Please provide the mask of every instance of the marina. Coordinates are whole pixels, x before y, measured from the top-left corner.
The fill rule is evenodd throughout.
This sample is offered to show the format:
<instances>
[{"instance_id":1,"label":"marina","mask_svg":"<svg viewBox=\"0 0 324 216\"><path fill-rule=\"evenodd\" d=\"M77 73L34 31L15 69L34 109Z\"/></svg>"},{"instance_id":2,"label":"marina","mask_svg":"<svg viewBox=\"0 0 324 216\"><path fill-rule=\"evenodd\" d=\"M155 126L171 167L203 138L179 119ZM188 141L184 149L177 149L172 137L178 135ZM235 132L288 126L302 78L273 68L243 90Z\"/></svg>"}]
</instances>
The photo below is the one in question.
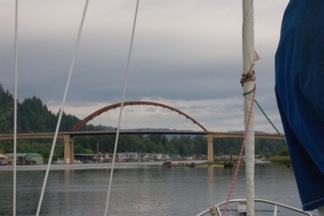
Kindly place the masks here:
<instances>
[{"instance_id":1,"label":"marina","mask_svg":"<svg viewBox=\"0 0 324 216\"><path fill-rule=\"evenodd\" d=\"M112 192L111 203L112 208L108 211L109 215L158 215L195 215L204 210L209 204L221 202L226 198L231 179L234 173L234 169L226 169L213 166L198 166L192 169L188 167L167 169L161 169L161 162L139 162L135 163L116 163ZM73 216L82 215L103 215L106 191L110 169L109 164L99 163L97 164L53 165L49 175L48 188L45 193L44 200L44 208L39 214L48 216L61 215L69 215ZM255 176L256 199L270 199L300 208L300 203L292 169L282 166L273 164L262 167L256 166ZM43 164L32 166L18 166L17 179L17 215L35 215L42 182L45 173ZM0 215L12 215L11 195L12 181L12 171L6 167L0 166L0 192L7 195L0 197ZM236 186L232 195L233 199L243 197L245 193L245 170L243 166L239 172ZM286 215L281 211L279 215Z\"/></svg>"},{"instance_id":2,"label":"marina","mask_svg":"<svg viewBox=\"0 0 324 216\"><path fill-rule=\"evenodd\" d=\"M304 32L312 28L314 37L322 42L320 36L323 29L315 25L317 11L318 21L322 21L321 10L309 2L305 6L290 0L283 18L278 49L275 56L275 69L273 60L269 61L271 68L256 64L261 56L273 56L273 49L263 49L262 47L275 47L273 39L280 35L271 35L271 43L267 43L267 37L260 36L259 33L266 35L267 24L254 19L254 0L243 0L240 14L230 4L225 14L223 8L211 1L206 4L196 18L196 9L201 7L191 3L189 13L182 14L185 7L181 1L174 6L181 6L176 9L174 18L168 19L173 4L161 1L159 6L154 4L154 9L166 6L155 22L146 23L154 19L150 4L143 4L138 0L134 6L117 0L102 13L127 17L127 22L111 17L98 19L99 8L95 9L85 0L82 11L79 5L70 8L79 10L78 19L71 19L71 23L79 23L74 43L63 38L72 38L67 29L50 27L51 31L40 32L47 29L47 25L52 22L42 17L47 14L39 13L38 16L25 22L39 8L29 3L18 6L18 1L14 3L14 22L9 22L14 27L14 35L7 35L4 38L14 38L4 50L11 49L14 65L10 65L6 58L5 69L10 68L14 71L14 95L3 109L1 119L14 119L6 121L2 130L8 134L0 138L13 140L12 149L7 146L0 153L14 152L1 156L2 165L9 165L0 169L1 215L203 215L221 216L249 216L260 215L313 215L300 209L311 211L318 208L318 216L323 214L323 155L318 144L321 140L323 123L311 110L314 107L323 107L305 100L304 88L299 96L298 85L291 81L299 78L295 73L306 74L315 70L303 67L293 61L303 63L313 52L303 57L291 41L295 41L295 34L306 52L313 37L304 37ZM207 156L204 166L198 166L195 162L134 162L133 157L117 154L118 148L121 152L134 152L140 147L146 152L176 153L186 158L202 149L201 139L195 145L185 140L178 144L176 136L168 136L173 141L170 146L166 137L156 137L154 134L169 134L164 131L150 130L164 128L178 135L192 134L192 129L183 129L189 122L179 123L180 128L170 121L163 127L158 108L191 121L190 124L198 128L199 134L207 135L207 152L202 153ZM260 113L255 115L254 103L277 133L276 137L288 144L289 153L280 156L289 156L294 169L294 175L289 166L281 166L256 159L257 153L263 156L261 158L269 160L270 150L265 148L261 152L256 139L265 134L254 126L266 128L260 121ZM74 44L72 56L66 82L49 78L58 75L66 63L46 62L43 69L31 65L42 65L44 53L38 56L29 51L42 47L40 35L46 42L56 41L67 47L66 44ZM236 166L232 160L224 161L223 166L211 166L215 162L214 145L225 134L216 130L240 131L238 134L230 132L231 137L242 138L241 147L235 148L238 155ZM266 75L267 82L259 82L263 103L270 103L276 118L279 109L285 135L280 132L256 100L256 74L263 76L258 71L269 70L271 75L275 72L277 108L272 91L268 97L269 86L273 86ZM28 84L28 79L36 84L35 80L42 80L41 74L47 74L37 92L59 113L51 113L45 104L37 111L31 104L42 104L41 100L35 97L24 99L27 106L22 109L18 100L22 96L16 94L25 90L18 90L18 74L26 74L19 78ZM41 155L34 154L40 150L33 149L29 154L16 139L24 138L17 132L26 131L29 140L32 131L56 131L52 134L35 134L39 138L53 139L50 152L46 152L47 167ZM86 160L88 164L82 164L73 153L94 153L94 140L74 139L80 135L98 135L98 129L115 136L100 143L110 143L104 151L106 156L99 155L99 141L97 139L95 164L92 160ZM91 107L100 106L85 117L85 112L79 112L81 119L67 114L69 109L77 113L80 104ZM133 122L131 114L136 113L123 108L130 106L154 106L143 111ZM78 13L66 11L68 16L63 15L63 10L40 10L50 12L62 11L58 17L56 12L54 18L65 17L57 23L67 23L67 18ZM54 164L55 149L60 138L60 163ZM241 74L239 90L233 87L234 73ZM148 119L141 114L149 112L158 126L148 123L141 125ZM97 117L108 112L114 119L103 123ZM200 117L199 121L175 107L183 107ZM60 104L51 93L65 91ZM276 5L270 10L265 7L257 13L276 11L281 5ZM306 79L312 94L320 92ZM94 44L91 41L99 41L93 34L106 39L103 43ZM138 134L130 140L129 137L118 137L124 133ZM59 48L56 56L71 59L61 54L68 53ZM54 43L46 47L49 53L55 53ZM115 42L107 43L107 35L114 35ZM91 74L91 77L105 82L95 82L82 74ZM225 153L232 155L234 147L227 141L226 145L232 147ZM304 127L295 121L302 115ZM231 28L229 23L243 22L239 29L237 24ZM227 120L219 121L214 114L217 113ZM37 25L35 20L41 20L46 28ZM202 35L208 35L208 43L204 44ZM204 119L209 128L208 130L199 122ZM274 209L257 204L274 204ZM219 29L229 29L222 37L217 37L223 31ZM79 73L74 81L71 78L74 71ZM102 31L102 26L110 26L109 31ZM125 70L120 69L121 61L125 62ZM316 60L322 57L323 53L314 55ZM124 119L130 121L127 127L124 126ZM100 59L105 66L94 63ZM85 87L91 84L92 93ZM181 122L168 114L169 119ZM104 48L105 44L118 45ZM218 109L213 104L220 104L222 108ZM159 53L163 47L171 48ZM204 22L209 24L199 30ZM171 78L172 82L158 75ZM199 41L194 47L191 41ZM157 37L162 41L149 40ZM296 24L290 20L300 19ZM30 55L35 60L28 62ZM290 14L291 8L298 10ZM55 83L57 89L49 87ZM239 103L238 96L244 95ZM180 55L176 52L183 47ZM184 22L174 22L182 18ZM46 59L54 59L50 54ZM84 83L78 78L85 78ZM142 142L149 135L148 141ZM98 20L106 20L99 24ZM60 84L65 83L65 89ZM142 129L149 128L149 132Z\"/></svg>"}]
</instances>

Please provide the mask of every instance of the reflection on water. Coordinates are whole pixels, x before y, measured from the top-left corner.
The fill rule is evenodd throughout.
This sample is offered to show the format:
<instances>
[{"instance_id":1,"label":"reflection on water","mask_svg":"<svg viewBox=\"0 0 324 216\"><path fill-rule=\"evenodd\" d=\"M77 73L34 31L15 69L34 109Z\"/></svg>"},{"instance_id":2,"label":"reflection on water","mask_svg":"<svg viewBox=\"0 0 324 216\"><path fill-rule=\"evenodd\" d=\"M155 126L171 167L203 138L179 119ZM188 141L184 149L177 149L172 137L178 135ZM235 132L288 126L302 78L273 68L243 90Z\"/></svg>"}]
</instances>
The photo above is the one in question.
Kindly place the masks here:
<instances>
[{"instance_id":1,"label":"reflection on water","mask_svg":"<svg viewBox=\"0 0 324 216\"><path fill-rule=\"evenodd\" d=\"M214 167L206 167L161 169L161 165L148 165L142 164L125 165L115 169L109 207L109 215L194 215L207 208L208 204L220 202L226 199L234 170ZM52 170L50 173L42 207L41 215L103 215L105 206L110 170L101 168L97 169ZM256 167L255 178L256 198L274 200L295 206L300 207L298 195L292 171L283 166L270 165L263 167ZM41 170L35 171L28 170L17 172L17 215L35 215L45 171ZM0 171L0 215L12 215L12 171ZM242 166L231 198L244 198L245 190L244 168Z\"/></svg>"}]
</instances>

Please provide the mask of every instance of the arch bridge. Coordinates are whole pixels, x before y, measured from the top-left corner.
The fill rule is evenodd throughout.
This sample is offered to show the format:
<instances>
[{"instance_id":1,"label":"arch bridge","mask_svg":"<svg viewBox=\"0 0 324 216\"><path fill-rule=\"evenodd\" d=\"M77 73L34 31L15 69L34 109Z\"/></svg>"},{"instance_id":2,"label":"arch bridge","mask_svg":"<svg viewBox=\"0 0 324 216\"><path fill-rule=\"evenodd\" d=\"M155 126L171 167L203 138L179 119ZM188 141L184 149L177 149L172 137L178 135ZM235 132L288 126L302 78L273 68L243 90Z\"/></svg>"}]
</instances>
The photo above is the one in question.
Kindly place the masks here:
<instances>
[{"instance_id":1,"label":"arch bridge","mask_svg":"<svg viewBox=\"0 0 324 216\"><path fill-rule=\"evenodd\" d=\"M204 131L207 131L207 129L189 115L181 111L180 110L165 104L155 102L147 101L129 101L123 103L123 107L137 105L145 105L159 107L165 108L171 111L173 111L177 113L191 121L192 123L196 125ZM72 129L72 131L78 131L90 121L92 120L103 113L117 108L121 108L122 104L120 103L116 103L102 108L92 113L75 125Z\"/></svg>"},{"instance_id":2,"label":"arch bridge","mask_svg":"<svg viewBox=\"0 0 324 216\"><path fill-rule=\"evenodd\" d=\"M193 124L198 125L198 127L202 129L201 131L175 130L151 130L147 129L129 130L121 130L119 134L164 134L187 135L207 135L208 147L208 161L213 163L214 159L214 153L213 140L218 138L231 137L236 137L243 138L243 133L215 132L209 131L198 122L194 119L185 113L177 109L167 105L159 103L146 101L130 101L128 102L124 102L123 106L142 105L147 105L161 107L173 111L190 120ZM101 114L110 110L118 108L122 106L121 103L117 103L102 108L92 113L78 123L73 127L71 132L62 132L58 134L58 138L64 139L64 162L67 164L73 164L74 160L74 155L73 138L76 136L103 135L112 135L116 134L116 131L80 131L80 129L90 121ZM17 134L17 139L24 139L47 138L54 139L54 133L34 133L32 134ZM255 134L255 138L282 139L280 135L274 134ZM9 134L7 135L0 135L0 140L13 140L13 134Z\"/></svg>"}]
</instances>

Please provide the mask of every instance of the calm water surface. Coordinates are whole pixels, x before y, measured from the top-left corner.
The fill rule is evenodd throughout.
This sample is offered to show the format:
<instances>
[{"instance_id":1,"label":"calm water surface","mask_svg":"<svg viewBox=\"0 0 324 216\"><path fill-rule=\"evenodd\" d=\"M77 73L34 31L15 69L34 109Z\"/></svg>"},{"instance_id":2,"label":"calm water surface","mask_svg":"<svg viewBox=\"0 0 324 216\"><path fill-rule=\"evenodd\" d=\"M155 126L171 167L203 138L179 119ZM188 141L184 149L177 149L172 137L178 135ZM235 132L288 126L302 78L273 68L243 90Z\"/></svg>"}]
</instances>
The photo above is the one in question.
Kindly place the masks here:
<instances>
[{"instance_id":1,"label":"calm water surface","mask_svg":"<svg viewBox=\"0 0 324 216\"><path fill-rule=\"evenodd\" d=\"M210 203L216 203L226 200L234 170L214 167L206 167L161 169L161 163L136 163L128 164L116 165L109 205L109 215L194 215L206 209ZM50 173L42 207L41 215L68 215L72 216L83 215L104 215L110 171L100 164L78 165L73 169L63 170L66 166L57 164ZM256 167L255 185L256 193L255 198L274 200L300 208L300 203L292 170L282 166L270 165L263 167ZM26 167L17 172L17 215L35 215L37 207L45 172L44 170L30 170ZM12 170L0 170L0 215L12 215ZM245 189L244 168L242 166L231 198L244 198Z\"/></svg>"}]
</instances>

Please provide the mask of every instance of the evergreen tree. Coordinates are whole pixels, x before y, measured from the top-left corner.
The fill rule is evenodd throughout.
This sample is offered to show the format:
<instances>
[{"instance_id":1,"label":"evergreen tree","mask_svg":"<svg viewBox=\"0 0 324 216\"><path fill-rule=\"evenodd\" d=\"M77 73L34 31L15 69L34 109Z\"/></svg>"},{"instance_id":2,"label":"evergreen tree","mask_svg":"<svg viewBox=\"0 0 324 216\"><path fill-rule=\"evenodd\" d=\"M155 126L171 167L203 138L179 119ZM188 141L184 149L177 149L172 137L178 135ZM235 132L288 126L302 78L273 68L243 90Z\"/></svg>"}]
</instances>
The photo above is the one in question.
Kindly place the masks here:
<instances>
[{"instance_id":1,"label":"evergreen tree","mask_svg":"<svg viewBox=\"0 0 324 216\"><path fill-rule=\"evenodd\" d=\"M167 137L160 134L156 135L152 134L150 135L121 135L118 146L118 152L138 152L178 154L182 156L207 154L207 138L204 136L171 136ZM34 96L31 98L27 98L21 103L17 102L18 114L17 120L18 128L17 126L18 133L29 133L54 132L57 125L58 115L51 112L46 105L42 103L41 99ZM114 149L115 139L115 135L107 135L103 136L86 136L74 137L75 153L86 153L97 152L97 144L100 152L107 152L112 153ZM9 92L4 90L0 83L0 134L12 134L13 130L13 108L14 100L12 96ZM23 152L33 152L42 154L44 158L48 157L51 142L50 138L34 140L18 140L18 151ZM279 154L288 154L282 150L288 148L284 142L274 140L256 139L256 153L267 157ZM242 143L242 138L222 138L220 139L214 139L214 152L216 155L229 154L239 154ZM70 114L63 113L60 129L61 132L66 131L70 131L73 126L81 120ZM113 127L86 125L80 130L95 131L113 130ZM0 151L4 153L8 152L12 152L12 141L0 141ZM55 151L56 156L63 155L63 142L59 139Z\"/></svg>"}]
</instances>

